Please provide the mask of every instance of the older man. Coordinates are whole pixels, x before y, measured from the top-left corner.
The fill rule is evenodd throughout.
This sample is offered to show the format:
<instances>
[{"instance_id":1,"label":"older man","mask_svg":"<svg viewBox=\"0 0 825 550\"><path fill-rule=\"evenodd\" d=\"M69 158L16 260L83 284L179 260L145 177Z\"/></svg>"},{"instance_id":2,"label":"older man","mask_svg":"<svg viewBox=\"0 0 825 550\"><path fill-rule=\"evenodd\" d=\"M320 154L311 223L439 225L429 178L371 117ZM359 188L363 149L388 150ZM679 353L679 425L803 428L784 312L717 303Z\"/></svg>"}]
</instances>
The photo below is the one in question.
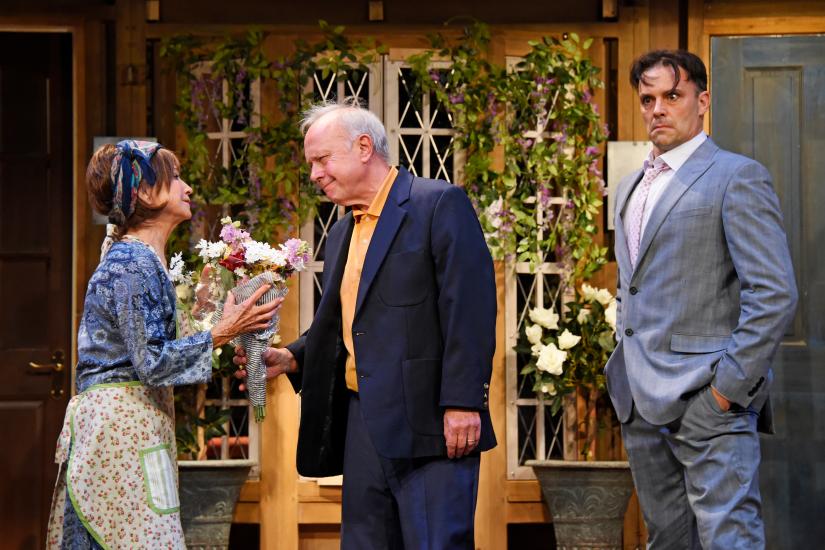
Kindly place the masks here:
<instances>
[{"instance_id":1,"label":"older man","mask_svg":"<svg viewBox=\"0 0 825 550\"><path fill-rule=\"evenodd\" d=\"M446 182L415 177L405 169L390 167L387 138L383 125L373 114L352 101L342 105L320 105L307 110L303 124L305 154L314 183L336 204L353 208L331 228L326 245L322 295L312 326L300 339L284 348L268 350L264 355L270 377L286 372L303 398L297 462L301 475L326 476L344 473L341 548L354 550L395 548L474 549L473 525L480 454L496 445L488 410L488 392L495 342L496 298L493 265L476 215L464 191Z\"/></svg>"},{"instance_id":2,"label":"older man","mask_svg":"<svg viewBox=\"0 0 825 550\"><path fill-rule=\"evenodd\" d=\"M631 81L638 94L641 111L653 148L643 168L622 181L618 187L615 224L620 308L616 321L620 342L607 364L608 389L622 425L623 437L653 549L759 549L765 546L758 478L760 448L756 424L770 430L768 391L772 381L771 360L795 309L797 297L789 251L777 199L767 170L754 160L719 149L703 131L703 118L710 104L705 66L697 56L684 51L653 51L637 59L631 70Z\"/></svg>"}]
</instances>

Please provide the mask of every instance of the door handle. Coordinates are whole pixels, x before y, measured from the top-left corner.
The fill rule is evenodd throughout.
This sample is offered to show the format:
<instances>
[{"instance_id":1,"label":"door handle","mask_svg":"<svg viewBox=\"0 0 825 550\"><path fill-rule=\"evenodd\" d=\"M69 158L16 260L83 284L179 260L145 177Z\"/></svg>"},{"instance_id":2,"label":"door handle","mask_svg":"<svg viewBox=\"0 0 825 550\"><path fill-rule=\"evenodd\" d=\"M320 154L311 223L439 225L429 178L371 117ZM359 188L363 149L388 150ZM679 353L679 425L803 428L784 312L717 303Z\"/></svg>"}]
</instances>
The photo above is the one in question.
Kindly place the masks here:
<instances>
[{"instance_id":1,"label":"door handle","mask_svg":"<svg viewBox=\"0 0 825 550\"><path fill-rule=\"evenodd\" d=\"M65 357L63 350L56 350L51 357L51 363L45 364L41 364L34 362L29 362L28 366L30 374L45 375L52 375L52 386L50 394L53 399L61 399L65 393L63 387L65 367L64 363Z\"/></svg>"}]
</instances>

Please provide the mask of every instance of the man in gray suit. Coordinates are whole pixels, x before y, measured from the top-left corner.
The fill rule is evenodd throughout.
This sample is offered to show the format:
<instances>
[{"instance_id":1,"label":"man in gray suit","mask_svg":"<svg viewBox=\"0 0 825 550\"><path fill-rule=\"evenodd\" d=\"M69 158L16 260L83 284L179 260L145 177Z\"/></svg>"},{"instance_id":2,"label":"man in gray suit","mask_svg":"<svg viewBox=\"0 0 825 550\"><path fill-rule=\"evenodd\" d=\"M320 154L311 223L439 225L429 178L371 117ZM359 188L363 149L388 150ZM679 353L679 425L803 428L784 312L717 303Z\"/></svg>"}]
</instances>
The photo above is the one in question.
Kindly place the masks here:
<instances>
[{"instance_id":1,"label":"man in gray suit","mask_svg":"<svg viewBox=\"0 0 825 550\"><path fill-rule=\"evenodd\" d=\"M617 191L615 230L619 281L617 325L618 344L606 367L609 393L622 425L623 437L649 535L649 549L757 549L765 547L758 479L760 449L757 428L771 430L768 395L772 379L771 360L795 311L797 292L779 206L768 171L754 160L719 149L703 131L703 118L710 104L705 66L697 56L684 51L653 51L638 58L631 69L631 82L638 93L641 111L653 148L643 169L622 180Z\"/></svg>"}]
</instances>

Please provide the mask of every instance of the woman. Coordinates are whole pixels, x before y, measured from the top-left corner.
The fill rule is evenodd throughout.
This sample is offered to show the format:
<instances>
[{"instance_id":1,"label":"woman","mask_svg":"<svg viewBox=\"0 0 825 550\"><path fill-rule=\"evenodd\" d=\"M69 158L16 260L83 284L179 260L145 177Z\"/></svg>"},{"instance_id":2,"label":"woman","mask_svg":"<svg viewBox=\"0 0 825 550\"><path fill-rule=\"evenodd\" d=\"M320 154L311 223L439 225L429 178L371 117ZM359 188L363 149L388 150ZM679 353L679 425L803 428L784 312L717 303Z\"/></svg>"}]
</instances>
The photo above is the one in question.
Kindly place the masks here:
<instances>
[{"instance_id":1,"label":"woman","mask_svg":"<svg viewBox=\"0 0 825 550\"><path fill-rule=\"evenodd\" d=\"M127 140L96 150L87 169L87 184L91 205L117 227L113 238L107 238L99 265L89 283L78 337L77 394L68 405L64 428L58 441L57 460L61 465L54 497L48 535L49 548L185 548L179 513L172 385L207 383L212 375L212 351L241 333L266 327L283 299L256 307L255 302L269 287L263 287L242 304L235 304L231 292L224 306L222 320L209 331L175 340L175 293L167 271L165 248L169 235L179 223L191 217L189 197L193 190L179 178L179 163L174 154L155 143Z\"/></svg>"}]
</instances>

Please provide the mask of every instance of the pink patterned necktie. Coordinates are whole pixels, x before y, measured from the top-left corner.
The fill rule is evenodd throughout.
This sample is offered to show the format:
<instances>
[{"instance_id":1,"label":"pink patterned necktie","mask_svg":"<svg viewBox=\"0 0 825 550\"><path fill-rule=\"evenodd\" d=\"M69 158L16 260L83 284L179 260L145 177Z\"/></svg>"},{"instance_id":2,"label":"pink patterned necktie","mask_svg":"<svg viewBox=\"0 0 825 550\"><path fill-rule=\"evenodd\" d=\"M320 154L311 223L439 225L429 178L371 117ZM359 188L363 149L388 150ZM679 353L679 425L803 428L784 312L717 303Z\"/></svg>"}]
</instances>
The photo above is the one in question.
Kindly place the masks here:
<instances>
[{"instance_id":1,"label":"pink patterned necktie","mask_svg":"<svg viewBox=\"0 0 825 550\"><path fill-rule=\"evenodd\" d=\"M653 182L660 174L670 169L669 166L661 160L658 162L648 162L642 179L635 190L634 195L638 193L638 200L632 201L631 205L629 205L627 229L627 243L631 261L631 265L635 267L639 252L642 229L642 222L650 189Z\"/></svg>"}]
</instances>

